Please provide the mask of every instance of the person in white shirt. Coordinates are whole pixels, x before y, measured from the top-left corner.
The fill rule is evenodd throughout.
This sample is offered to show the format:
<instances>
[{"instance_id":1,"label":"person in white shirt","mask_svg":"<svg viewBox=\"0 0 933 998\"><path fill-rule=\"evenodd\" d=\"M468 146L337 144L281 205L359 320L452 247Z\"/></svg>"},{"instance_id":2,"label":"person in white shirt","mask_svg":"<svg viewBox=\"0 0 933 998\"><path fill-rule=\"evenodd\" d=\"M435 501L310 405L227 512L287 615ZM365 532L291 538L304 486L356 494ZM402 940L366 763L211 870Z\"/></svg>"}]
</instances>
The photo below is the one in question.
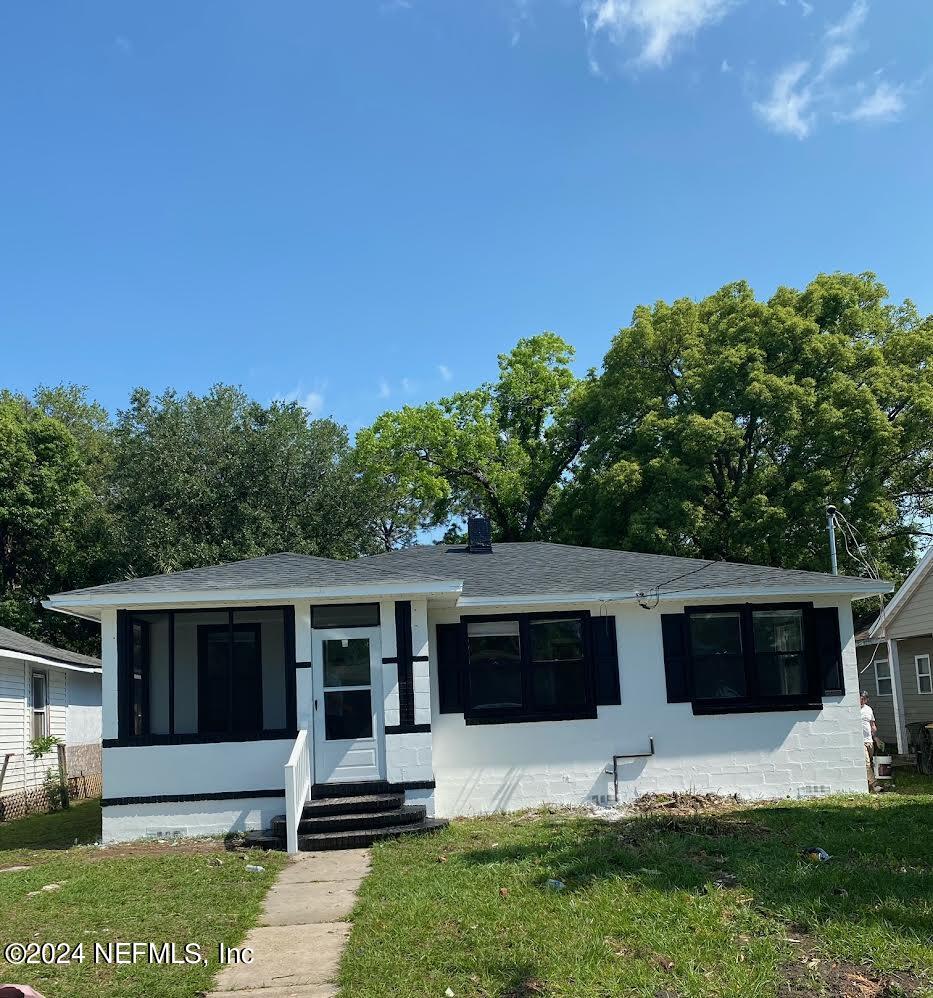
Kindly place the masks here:
<instances>
[{"instance_id":1,"label":"person in white shirt","mask_svg":"<svg viewBox=\"0 0 933 998\"><path fill-rule=\"evenodd\" d=\"M868 702L868 692L863 690L860 695L862 728L869 792L873 792L876 788L874 776L873 761L875 743L877 738L877 729L874 712Z\"/></svg>"}]
</instances>

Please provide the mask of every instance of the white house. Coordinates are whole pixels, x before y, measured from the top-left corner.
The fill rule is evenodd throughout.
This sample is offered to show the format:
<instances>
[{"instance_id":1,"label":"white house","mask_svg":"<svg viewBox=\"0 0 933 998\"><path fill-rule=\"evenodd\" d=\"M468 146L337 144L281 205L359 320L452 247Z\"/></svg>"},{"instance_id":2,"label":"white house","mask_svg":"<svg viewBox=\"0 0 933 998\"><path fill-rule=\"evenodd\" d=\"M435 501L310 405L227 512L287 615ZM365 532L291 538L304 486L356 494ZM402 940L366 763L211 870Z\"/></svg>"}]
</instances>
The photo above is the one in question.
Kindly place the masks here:
<instances>
[{"instance_id":1,"label":"white house","mask_svg":"<svg viewBox=\"0 0 933 998\"><path fill-rule=\"evenodd\" d=\"M101 621L104 670L104 838L270 829L292 849L363 844L381 836L436 827L437 819L534 805L627 799L646 791L689 789L736 793L752 799L866 790L850 600L891 588L874 580L544 543L488 543L488 522L476 520L469 545L416 547L348 562L284 554L57 594L46 606Z\"/></svg>"},{"instance_id":2,"label":"white house","mask_svg":"<svg viewBox=\"0 0 933 998\"><path fill-rule=\"evenodd\" d=\"M0 819L22 811L21 802L42 787L48 768L58 765L54 753L35 761L29 754L30 743L34 738L52 735L65 745L68 768L73 775L99 775L101 730L101 662L97 659L54 647L0 626Z\"/></svg>"}]
</instances>

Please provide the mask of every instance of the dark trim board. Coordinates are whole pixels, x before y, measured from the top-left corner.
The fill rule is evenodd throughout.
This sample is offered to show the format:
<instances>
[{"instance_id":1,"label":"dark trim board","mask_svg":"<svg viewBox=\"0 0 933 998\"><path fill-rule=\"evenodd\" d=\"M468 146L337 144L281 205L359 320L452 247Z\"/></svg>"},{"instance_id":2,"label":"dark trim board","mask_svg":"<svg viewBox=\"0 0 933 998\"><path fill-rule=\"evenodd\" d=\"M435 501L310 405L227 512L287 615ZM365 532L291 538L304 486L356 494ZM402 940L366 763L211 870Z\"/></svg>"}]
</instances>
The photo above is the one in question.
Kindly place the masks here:
<instances>
[{"instance_id":1,"label":"dark trim board","mask_svg":"<svg viewBox=\"0 0 933 998\"><path fill-rule=\"evenodd\" d=\"M393 656L389 657L382 657L382 664L397 664L399 660L397 656Z\"/></svg>"},{"instance_id":2,"label":"dark trim board","mask_svg":"<svg viewBox=\"0 0 933 998\"><path fill-rule=\"evenodd\" d=\"M430 657L426 655L412 655L412 662L430 662Z\"/></svg>"},{"instance_id":3,"label":"dark trim board","mask_svg":"<svg viewBox=\"0 0 933 998\"><path fill-rule=\"evenodd\" d=\"M587 707L579 710L554 713L507 715L465 715L465 722L467 726L496 724L514 724L597 719L598 715L596 707Z\"/></svg>"},{"instance_id":4,"label":"dark trim board","mask_svg":"<svg viewBox=\"0 0 933 998\"><path fill-rule=\"evenodd\" d=\"M431 724L413 724L407 725L401 724L399 725L386 725L384 731L386 735L397 735L419 733L431 733Z\"/></svg>"},{"instance_id":5,"label":"dark trim board","mask_svg":"<svg viewBox=\"0 0 933 998\"><path fill-rule=\"evenodd\" d=\"M389 783L389 792L394 793L403 792L409 790L423 790L430 789L432 790L436 788L436 780L428 780L426 781L410 781L398 783Z\"/></svg>"},{"instance_id":6,"label":"dark trim board","mask_svg":"<svg viewBox=\"0 0 933 998\"><path fill-rule=\"evenodd\" d=\"M822 702L789 702L751 703L747 702L731 704L726 701L709 704L697 701L692 704L693 715L700 716L772 712L819 712L823 706Z\"/></svg>"},{"instance_id":7,"label":"dark trim board","mask_svg":"<svg viewBox=\"0 0 933 998\"><path fill-rule=\"evenodd\" d=\"M313 663L310 661L296 661L295 665L296 669L310 669L313 667Z\"/></svg>"},{"instance_id":8,"label":"dark trim board","mask_svg":"<svg viewBox=\"0 0 933 998\"><path fill-rule=\"evenodd\" d=\"M110 738L102 740L102 748L142 747L191 744L217 744L253 741L288 740L297 739L298 729L282 729L268 731L250 732L191 733L185 734L152 734L144 736L133 736L126 738Z\"/></svg>"},{"instance_id":9,"label":"dark trim board","mask_svg":"<svg viewBox=\"0 0 933 998\"><path fill-rule=\"evenodd\" d=\"M395 601L396 646L398 662L398 689L401 725L406 726L414 724L415 710L414 700L412 622L411 601Z\"/></svg>"},{"instance_id":10,"label":"dark trim board","mask_svg":"<svg viewBox=\"0 0 933 998\"><path fill-rule=\"evenodd\" d=\"M286 796L284 789L266 789L262 790L248 790L172 795L158 795L127 797L107 798L102 799L101 807L132 805L136 804L193 802L264 798L278 798Z\"/></svg>"}]
</instances>

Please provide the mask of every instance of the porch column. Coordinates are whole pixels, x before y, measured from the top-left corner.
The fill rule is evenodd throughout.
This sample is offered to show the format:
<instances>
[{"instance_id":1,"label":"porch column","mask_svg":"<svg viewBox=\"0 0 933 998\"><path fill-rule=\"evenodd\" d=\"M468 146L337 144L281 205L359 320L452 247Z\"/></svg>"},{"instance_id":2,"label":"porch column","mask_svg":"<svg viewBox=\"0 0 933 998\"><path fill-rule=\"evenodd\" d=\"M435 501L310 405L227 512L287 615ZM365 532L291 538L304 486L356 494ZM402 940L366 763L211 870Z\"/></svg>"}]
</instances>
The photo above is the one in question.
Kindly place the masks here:
<instances>
[{"instance_id":1,"label":"porch column","mask_svg":"<svg viewBox=\"0 0 933 998\"><path fill-rule=\"evenodd\" d=\"M427 599L420 600L385 602L380 607L381 617L385 706L386 777L389 783L405 785L406 796L428 804L430 814L433 810L425 797L433 797L433 774L431 732L431 709Z\"/></svg>"},{"instance_id":2,"label":"porch column","mask_svg":"<svg viewBox=\"0 0 933 998\"><path fill-rule=\"evenodd\" d=\"M294 640L296 664L296 712L298 729L310 731L312 722L312 645L310 604L296 604L294 616L295 635Z\"/></svg>"},{"instance_id":3,"label":"porch column","mask_svg":"<svg viewBox=\"0 0 933 998\"><path fill-rule=\"evenodd\" d=\"M119 735L118 660L117 623L117 610L110 608L104 608L101 613L102 702L102 739L117 739Z\"/></svg>"},{"instance_id":4,"label":"porch column","mask_svg":"<svg viewBox=\"0 0 933 998\"><path fill-rule=\"evenodd\" d=\"M907 753L908 740L907 735L905 709L902 687L897 638L887 638L888 659L891 679L892 695L898 755L903 755Z\"/></svg>"}]
</instances>

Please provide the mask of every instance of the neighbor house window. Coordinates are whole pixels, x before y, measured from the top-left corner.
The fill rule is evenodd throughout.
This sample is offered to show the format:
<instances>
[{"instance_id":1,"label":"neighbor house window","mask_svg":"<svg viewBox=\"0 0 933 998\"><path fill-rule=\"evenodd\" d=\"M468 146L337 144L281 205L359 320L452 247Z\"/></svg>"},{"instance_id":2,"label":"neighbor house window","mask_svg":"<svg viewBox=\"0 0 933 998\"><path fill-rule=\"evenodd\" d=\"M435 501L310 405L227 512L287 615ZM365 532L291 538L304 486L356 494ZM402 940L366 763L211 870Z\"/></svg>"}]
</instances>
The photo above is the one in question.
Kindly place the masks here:
<instances>
[{"instance_id":1,"label":"neighbor house window","mask_svg":"<svg viewBox=\"0 0 933 998\"><path fill-rule=\"evenodd\" d=\"M595 716L594 697L582 616L558 615L522 615L506 619L470 621L466 626L467 654L466 717L475 723L487 719L508 720L547 719L551 717Z\"/></svg>"},{"instance_id":2,"label":"neighbor house window","mask_svg":"<svg viewBox=\"0 0 933 998\"><path fill-rule=\"evenodd\" d=\"M815 683L808 662L804 608L792 605L778 607L747 605L742 607L698 608L686 611L691 669L691 697L694 701L728 705L789 703L812 700Z\"/></svg>"},{"instance_id":3,"label":"neighbor house window","mask_svg":"<svg viewBox=\"0 0 933 998\"><path fill-rule=\"evenodd\" d=\"M931 659L929 655L919 655L915 657L915 664L917 680L917 689L919 694L929 694L933 693L933 671L931 671Z\"/></svg>"},{"instance_id":4,"label":"neighbor house window","mask_svg":"<svg viewBox=\"0 0 933 998\"><path fill-rule=\"evenodd\" d=\"M41 672L32 672L32 739L40 739L49 736L48 697L48 683L46 674Z\"/></svg>"},{"instance_id":5,"label":"neighbor house window","mask_svg":"<svg viewBox=\"0 0 933 998\"><path fill-rule=\"evenodd\" d=\"M892 696L892 683L889 662L885 659L879 659L874 662L874 668L876 692L878 696Z\"/></svg>"}]
</instances>

